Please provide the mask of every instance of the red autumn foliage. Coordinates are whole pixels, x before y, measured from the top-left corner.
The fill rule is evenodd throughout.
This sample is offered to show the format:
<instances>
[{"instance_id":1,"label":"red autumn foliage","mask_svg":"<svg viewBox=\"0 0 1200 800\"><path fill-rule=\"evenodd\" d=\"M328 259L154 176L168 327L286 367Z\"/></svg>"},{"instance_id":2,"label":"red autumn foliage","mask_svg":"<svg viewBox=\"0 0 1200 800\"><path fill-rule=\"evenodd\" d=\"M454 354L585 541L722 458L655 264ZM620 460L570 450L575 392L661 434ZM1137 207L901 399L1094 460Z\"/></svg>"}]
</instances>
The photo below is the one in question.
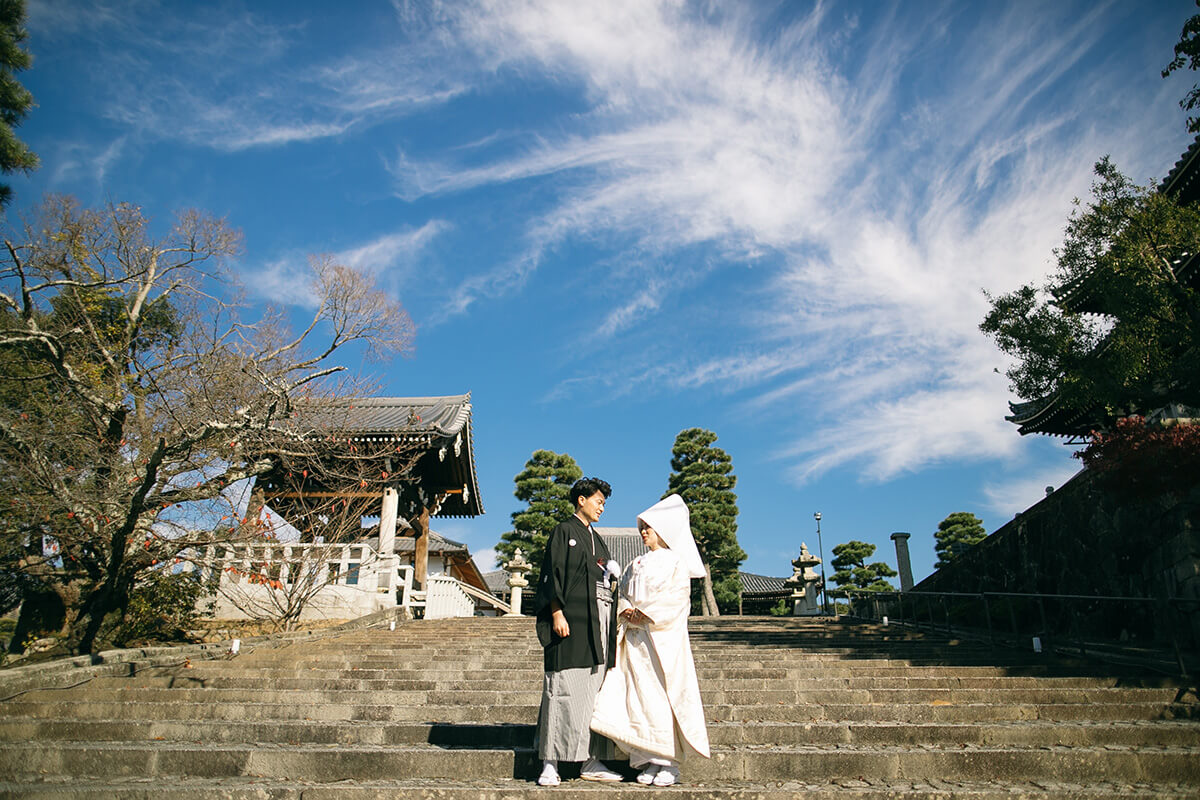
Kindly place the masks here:
<instances>
[{"instance_id":1,"label":"red autumn foliage","mask_svg":"<svg viewBox=\"0 0 1200 800\"><path fill-rule=\"evenodd\" d=\"M1082 459L1088 469L1094 471L1105 486L1121 493L1139 497L1183 494L1200 484L1200 424L1179 424L1168 427L1148 426L1140 415L1117 420L1112 433L1094 433L1090 444L1075 456Z\"/></svg>"}]
</instances>

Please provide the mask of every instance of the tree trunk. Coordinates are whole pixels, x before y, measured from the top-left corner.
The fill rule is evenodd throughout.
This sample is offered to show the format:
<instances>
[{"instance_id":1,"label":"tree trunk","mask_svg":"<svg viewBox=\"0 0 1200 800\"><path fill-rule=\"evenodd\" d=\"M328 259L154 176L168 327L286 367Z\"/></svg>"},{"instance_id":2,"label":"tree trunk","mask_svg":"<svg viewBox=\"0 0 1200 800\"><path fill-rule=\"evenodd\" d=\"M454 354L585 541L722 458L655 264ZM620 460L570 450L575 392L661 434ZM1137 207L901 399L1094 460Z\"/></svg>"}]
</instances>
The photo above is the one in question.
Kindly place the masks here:
<instances>
[{"instance_id":1,"label":"tree trunk","mask_svg":"<svg viewBox=\"0 0 1200 800\"><path fill-rule=\"evenodd\" d=\"M80 655L91 654L107 611L108 604L105 596L98 597L94 593L84 604L71 622L67 640L68 647L72 653Z\"/></svg>"},{"instance_id":2,"label":"tree trunk","mask_svg":"<svg viewBox=\"0 0 1200 800\"><path fill-rule=\"evenodd\" d=\"M420 513L410 521L410 525L413 529L415 538L414 543L414 590L427 590L428 551L430 511L428 507L423 507Z\"/></svg>"},{"instance_id":3,"label":"tree trunk","mask_svg":"<svg viewBox=\"0 0 1200 800\"><path fill-rule=\"evenodd\" d=\"M703 616L720 616L720 612L714 594L710 567L706 562L705 567L705 574L703 580L703 591L702 598Z\"/></svg>"},{"instance_id":4,"label":"tree trunk","mask_svg":"<svg viewBox=\"0 0 1200 800\"><path fill-rule=\"evenodd\" d=\"M256 529L265 505L265 497L263 489L256 480L248 499L245 515L238 526L239 539L246 539L252 537ZM301 530L300 542L312 541L312 535L311 530Z\"/></svg>"},{"instance_id":5,"label":"tree trunk","mask_svg":"<svg viewBox=\"0 0 1200 800\"><path fill-rule=\"evenodd\" d=\"M40 637L43 632L58 631L61 635L66 629L66 610L65 605L57 594L51 591L39 590L25 593L19 611L15 629L9 643L8 652L19 655L24 652L26 641Z\"/></svg>"},{"instance_id":6,"label":"tree trunk","mask_svg":"<svg viewBox=\"0 0 1200 800\"><path fill-rule=\"evenodd\" d=\"M67 642L70 652L81 655L90 654L95 650L97 638L110 614L114 615L113 619L118 622L124 615L131 586L125 585L114 586L103 584L87 592L80 592L80 601L73 612L69 609Z\"/></svg>"}]
</instances>

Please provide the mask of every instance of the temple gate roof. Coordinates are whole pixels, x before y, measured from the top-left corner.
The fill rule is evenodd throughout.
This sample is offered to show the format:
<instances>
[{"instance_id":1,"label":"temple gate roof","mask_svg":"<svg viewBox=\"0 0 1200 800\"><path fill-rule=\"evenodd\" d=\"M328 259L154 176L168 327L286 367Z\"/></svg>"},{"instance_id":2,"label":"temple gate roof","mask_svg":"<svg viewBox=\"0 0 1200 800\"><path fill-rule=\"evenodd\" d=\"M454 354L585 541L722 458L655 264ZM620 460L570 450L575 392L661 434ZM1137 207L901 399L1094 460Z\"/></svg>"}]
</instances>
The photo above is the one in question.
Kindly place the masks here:
<instances>
[{"instance_id":1,"label":"temple gate roof","mask_svg":"<svg viewBox=\"0 0 1200 800\"><path fill-rule=\"evenodd\" d=\"M380 444L392 441L418 445L423 451L408 476L416 481L402 493L410 510L418 505L434 506L434 498L442 497L432 515L439 517L474 517L483 513L474 460L471 398L469 394L428 397L364 397L339 399L298 407L291 424L310 430L316 435L344 438L348 445L365 443ZM273 506L284 497L275 492Z\"/></svg>"}]
</instances>

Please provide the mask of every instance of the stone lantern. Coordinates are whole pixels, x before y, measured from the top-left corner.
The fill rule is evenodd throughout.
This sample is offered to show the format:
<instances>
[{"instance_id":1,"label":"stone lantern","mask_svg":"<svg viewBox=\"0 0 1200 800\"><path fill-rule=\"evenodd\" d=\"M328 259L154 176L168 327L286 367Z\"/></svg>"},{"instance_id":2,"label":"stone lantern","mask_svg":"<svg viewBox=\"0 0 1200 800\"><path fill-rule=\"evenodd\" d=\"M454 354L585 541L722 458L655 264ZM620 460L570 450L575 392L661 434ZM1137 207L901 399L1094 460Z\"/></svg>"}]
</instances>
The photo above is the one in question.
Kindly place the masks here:
<instances>
[{"instance_id":1,"label":"stone lantern","mask_svg":"<svg viewBox=\"0 0 1200 800\"><path fill-rule=\"evenodd\" d=\"M813 616L821 614L821 610L817 601L821 580L814 567L821 563L821 559L809 552L806 544L802 542L800 556L792 562L794 572L792 577L784 581L785 586L792 587L792 616Z\"/></svg>"},{"instance_id":2,"label":"stone lantern","mask_svg":"<svg viewBox=\"0 0 1200 800\"><path fill-rule=\"evenodd\" d=\"M532 570L532 565L525 560L521 549L517 548L512 559L504 565L504 569L509 573L508 585L511 589L510 612L504 616L521 616L522 596L523 588L529 586L529 582L525 579L524 574Z\"/></svg>"}]
</instances>

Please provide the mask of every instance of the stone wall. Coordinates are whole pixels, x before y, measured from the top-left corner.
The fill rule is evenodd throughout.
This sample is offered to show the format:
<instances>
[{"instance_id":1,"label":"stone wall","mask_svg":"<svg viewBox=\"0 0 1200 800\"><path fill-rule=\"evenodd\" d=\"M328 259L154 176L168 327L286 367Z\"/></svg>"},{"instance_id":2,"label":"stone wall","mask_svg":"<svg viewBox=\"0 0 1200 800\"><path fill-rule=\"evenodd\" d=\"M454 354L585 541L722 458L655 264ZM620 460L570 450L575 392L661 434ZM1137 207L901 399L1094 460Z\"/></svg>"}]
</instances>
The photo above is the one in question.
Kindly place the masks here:
<instances>
[{"instance_id":1,"label":"stone wall","mask_svg":"<svg viewBox=\"0 0 1200 800\"><path fill-rule=\"evenodd\" d=\"M913 591L978 593L1000 592L1138 597L1172 597L1200 601L1200 475L1192 489L1183 496L1133 502L1100 488L1091 473L1081 469L1070 481L1007 523L949 565L920 582ZM1144 615L1132 606L1116 613L1110 605L1099 617L1120 617L1109 621L1107 633L1124 637L1164 623L1146 607ZM1196 603L1169 624L1185 624L1200 638L1200 603Z\"/></svg>"}]
</instances>

